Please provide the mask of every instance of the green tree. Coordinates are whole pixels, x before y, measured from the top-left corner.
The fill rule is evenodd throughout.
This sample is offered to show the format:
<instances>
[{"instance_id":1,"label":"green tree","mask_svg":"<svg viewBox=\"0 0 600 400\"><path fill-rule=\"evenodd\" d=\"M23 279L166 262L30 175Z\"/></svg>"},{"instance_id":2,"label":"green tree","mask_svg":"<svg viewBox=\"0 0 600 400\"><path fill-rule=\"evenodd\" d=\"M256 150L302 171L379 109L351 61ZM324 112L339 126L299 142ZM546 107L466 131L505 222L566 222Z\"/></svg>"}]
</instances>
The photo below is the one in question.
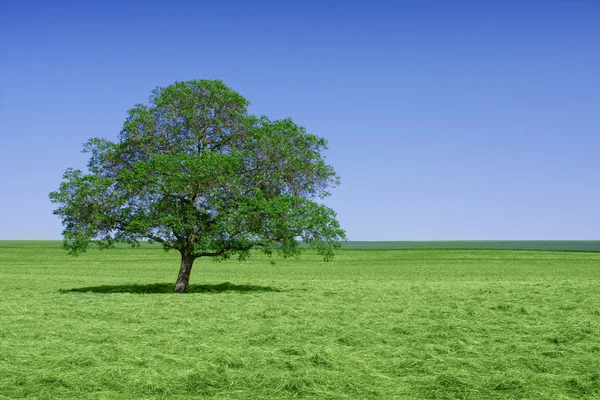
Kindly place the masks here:
<instances>
[{"instance_id":1,"label":"green tree","mask_svg":"<svg viewBox=\"0 0 600 400\"><path fill-rule=\"evenodd\" d=\"M259 248L269 255L297 256L301 250L300 239L329 261L334 250L345 237L333 210L316 202L328 195L327 189L340 183L332 167L326 164L321 154L326 148L326 139L308 133L290 119L272 120L247 114L248 101L219 80L194 80L156 89L152 92L149 105L138 104L130 111L116 143L100 138L92 138L84 146L84 152L91 154L86 171L68 169L58 190L50 193L50 200L58 206L53 212L62 219L64 244L72 256L85 251L90 241L102 248L111 248L116 241L137 245L142 239L160 243L167 250L178 250L181 254L181 264L175 287L176 292L186 292L194 259L202 257L228 258L235 255L244 260L253 248Z\"/></svg>"}]
</instances>

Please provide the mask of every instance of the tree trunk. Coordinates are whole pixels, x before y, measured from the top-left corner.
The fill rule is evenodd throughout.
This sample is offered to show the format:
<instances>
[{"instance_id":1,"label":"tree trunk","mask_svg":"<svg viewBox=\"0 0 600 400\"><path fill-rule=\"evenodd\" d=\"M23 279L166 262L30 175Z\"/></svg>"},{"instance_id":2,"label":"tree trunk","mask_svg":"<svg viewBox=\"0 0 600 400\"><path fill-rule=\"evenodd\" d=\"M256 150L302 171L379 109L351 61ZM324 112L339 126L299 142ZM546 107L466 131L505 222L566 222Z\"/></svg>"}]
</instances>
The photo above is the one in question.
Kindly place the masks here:
<instances>
[{"instance_id":1,"label":"tree trunk","mask_svg":"<svg viewBox=\"0 0 600 400\"><path fill-rule=\"evenodd\" d=\"M195 259L192 255L182 253L181 261L181 265L176 284L174 290L176 292L182 293L187 292L188 288L190 274L192 269L193 263Z\"/></svg>"}]
</instances>

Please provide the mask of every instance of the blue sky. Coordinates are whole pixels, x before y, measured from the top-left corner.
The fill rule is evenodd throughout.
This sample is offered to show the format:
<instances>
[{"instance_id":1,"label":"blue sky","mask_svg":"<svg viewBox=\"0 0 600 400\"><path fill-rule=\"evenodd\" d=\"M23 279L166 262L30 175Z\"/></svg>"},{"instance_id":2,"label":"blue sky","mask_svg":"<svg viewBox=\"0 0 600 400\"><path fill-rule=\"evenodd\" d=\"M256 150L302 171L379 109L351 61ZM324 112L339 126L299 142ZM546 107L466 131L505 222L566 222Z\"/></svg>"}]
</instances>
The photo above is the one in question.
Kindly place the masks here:
<instances>
[{"instance_id":1,"label":"blue sky","mask_svg":"<svg viewBox=\"0 0 600 400\"><path fill-rule=\"evenodd\" d=\"M0 239L59 239L62 228L46 195L57 188L66 167L85 167L81 146L90 137L116 138L129 108L148 99L151 89L178 81L205 78L220 79L251 101L251 112L277 118L290 116L309 131L329 139L327 159L342 177L342 183L325 202L335 209L351 240L600 239L600 188L598 184L600 132L600 3L595 1L441 1L168 1L105 1L101 2L4 0L0 10Z\"/></svg>"}]
</instances>

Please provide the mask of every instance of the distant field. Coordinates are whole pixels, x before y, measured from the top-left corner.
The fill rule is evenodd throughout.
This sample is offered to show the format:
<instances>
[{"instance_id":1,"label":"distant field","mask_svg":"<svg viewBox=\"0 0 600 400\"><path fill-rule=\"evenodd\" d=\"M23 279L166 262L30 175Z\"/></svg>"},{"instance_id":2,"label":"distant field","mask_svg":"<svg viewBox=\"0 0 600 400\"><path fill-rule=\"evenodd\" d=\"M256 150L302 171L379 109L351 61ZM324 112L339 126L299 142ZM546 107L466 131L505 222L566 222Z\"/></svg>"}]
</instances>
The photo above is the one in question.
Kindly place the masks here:
<instances>
[{"instance_id":1,"label":"distant field","mask_svg":"<svg viewBox=\"0 0 600 400\"><path fill-rule=\"evenodd\" d=\"M568 251L591 251L596 252L600 251L600 241L351 241L343 244L343 249L358 249L362 250L375 249L383 250L384 249L474 249L537 250Z\"/></svg>"},{"instance_id":2,"label":"distant field","mask_svg":"<svg viewBox=\"0 0 600 400\"><path fill-rule=\"evenodd\" d=\"M0 240L0 248L61 248L62 244L62 240ZM145 242L141 243L141 247L150 247L161 248L160 245L156 244L151 245ZM117 244L116 247L121 248L129 248L132 246L125 244Z\"/></svg>"},{"instance_id":3,"label":"distant field","mask_svg":"<svg viewBox=\"0 0 600 400\"><path fill-rule=\"evenodd\" d=\"M69 258L57 242L0 242L0 399L418 399L592 399L600 397L600 255L597 242L408 242L347 243L331 263L322 263L315 254L308 253L300 259L271 260L257 252L248 262L199 260L192 271L191 293L181 295L170 292L178 270L178 254L149 246L136 249L93 250L77 258ZM475 250L456 247L468 244L520 246L512 250ZM522 246L552 244L555 251L527 251Z\"/></svg>"},{"instance_id":4,"label":"distant field","mask_svg":"<svg viewBox=\"0 0 600 400\"><path fill-rule=\"evenodd\" d=\"M565 251L585 251L600 252L600 240L598 241L349 241L342 244L342 249L355 250L388 250L411 249L471 249L540 250ZM60 247L63 242L59 240L49 240L45 241L35 240L0 240L0 247ZM142 247L161 247L158 244L150 245L143 243ZM126 245L116 245L119 247L130 247Z\"/></svg>"}]
</instances>

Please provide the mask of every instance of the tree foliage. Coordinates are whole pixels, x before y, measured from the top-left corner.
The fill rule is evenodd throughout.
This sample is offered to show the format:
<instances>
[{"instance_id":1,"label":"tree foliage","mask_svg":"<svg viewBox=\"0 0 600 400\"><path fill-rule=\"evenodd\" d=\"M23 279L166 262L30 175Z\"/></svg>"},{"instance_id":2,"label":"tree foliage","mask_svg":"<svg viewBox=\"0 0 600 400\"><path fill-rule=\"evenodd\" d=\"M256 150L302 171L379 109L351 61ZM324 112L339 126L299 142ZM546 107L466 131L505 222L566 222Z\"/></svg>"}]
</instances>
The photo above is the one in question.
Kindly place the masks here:
<instances>
[{"instance_id":1,"label":"tree foliage","mask_svg":"<svg viewBox=\"0 0 600 400\"><path fill-rule=\"evenodd\" d=\"M194 259L205 256L227 258L236 255L243 260L256 246L269 254L276 252L285 257L298 255L301 249L299 238L328 260L345 235L338 222L334 211L317 202L329 194L327 189L340 183L332 167L325 163L322 153L326 148L326 139L308 133L290 119L273 120L248 114L247 100L218 80L195 80L155 89L148 105L139 104L130 110L117 142L92 137L83 147L90 156L86 171L68 169L58 190L50 194L51 201L57 205L54 212L63 222L64 245L73 255L85 251L91 241L103 248L112 247L116 241L135 245L143 239L161 243L166 250L175 249L182 253L182 269L186 262L190 270ZM186 291L189 272L182 278L185 282L177 290Z\"/></svg>"}]
</instances>

